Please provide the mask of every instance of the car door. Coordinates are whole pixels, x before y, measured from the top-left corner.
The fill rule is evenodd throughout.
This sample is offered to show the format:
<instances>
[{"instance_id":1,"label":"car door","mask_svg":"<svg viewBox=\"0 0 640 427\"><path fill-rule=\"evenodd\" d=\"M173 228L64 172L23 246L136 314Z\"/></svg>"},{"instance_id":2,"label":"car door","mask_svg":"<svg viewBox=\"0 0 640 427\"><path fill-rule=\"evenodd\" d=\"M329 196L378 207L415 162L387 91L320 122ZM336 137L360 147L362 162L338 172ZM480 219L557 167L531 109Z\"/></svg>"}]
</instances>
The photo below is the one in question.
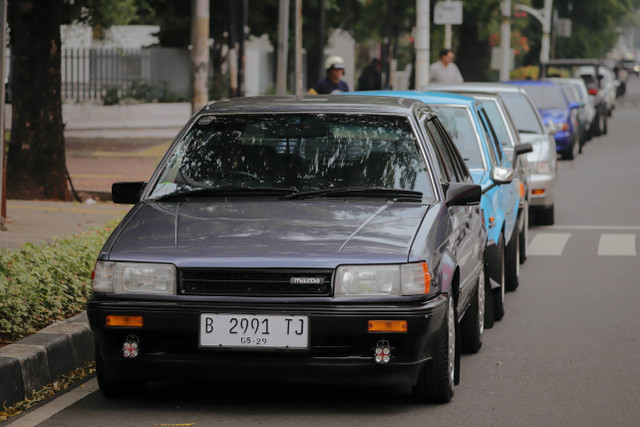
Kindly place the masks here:
<instances>
[{"instance_id":1,"label":"car door","mask_svg":"<svg viewBox=\"0 0 640 427\"><path fill-rule=\"evenodd\" d=\"M493 192L490 196L493 198L492 202L496 210L502 213L504 217L505 238L507 242L511 235L511 230L514 230L517 212L517 207L519 200L519 195L516 189L516 182L498 186L488 192L488 195ZM504 152L486 112L482 106L479 106L478 112L487 142L487 148L492 159L493 167L497 166L511 168L511 162L504 156Z\"/></svg>"},{"instance_id":2,"label":"car door","mask_svg":"<svg viewBox=\"0 0 640 427\"><path fill-rule=\"evenodd\" d=\"M482 266L482 260L484 240L478 238L482 233L482 224L479 212L479 206L451 206L449 210L453 219L454 226L453 239L457 256L457 260L460 271L460 294L458 299L459 309L463 308L470 297L478 274ZM473 182L461 156L443 126L437 118L432 118L424 123L425 128L434 144L440 162L446 170L451 182Z\"/></svg>"}]
</instances>

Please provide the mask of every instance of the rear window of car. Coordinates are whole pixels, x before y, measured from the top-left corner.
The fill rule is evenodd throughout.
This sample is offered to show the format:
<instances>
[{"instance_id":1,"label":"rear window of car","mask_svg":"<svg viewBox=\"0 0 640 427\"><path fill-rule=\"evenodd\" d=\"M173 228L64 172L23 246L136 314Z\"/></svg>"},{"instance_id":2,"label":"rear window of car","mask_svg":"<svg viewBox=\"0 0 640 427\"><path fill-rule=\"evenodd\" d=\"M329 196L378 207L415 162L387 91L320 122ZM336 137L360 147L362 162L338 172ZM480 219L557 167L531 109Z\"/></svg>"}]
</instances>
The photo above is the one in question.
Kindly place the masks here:
<instances>
[{"instance_id":1,"label":"rear window of car","mask_svg":"<svg viewBox=\"0 0 640 427\"><path fill-rule=\"evenodd\" d=\"M523 94L519 93L505 93L501 95L509 111L511 116L515 123L518 132L543 134L545 132L542 127L533 106Z\"/></svg>"},{"instance_id":2,"label":"rear window of car","mask_svg":"<svg viewBox=\"0 0 640 427\"><path fill-rule=\"evenodd\" d=\"M163 166L158 180L150 194L151 198L175 192L202 188L251 187L270 187L287 188L304 191L345 187L380 187L420 191L427 198L434 198L429 173L409 118L405 116L353 114L322 114L316 113L284 114L225 114L205 116L199 119L173 149Z\"/></svg>"},{"instance_id":3,"label":"rear window of car","mask_svg":"<svg viewBox=\"0 0 640 427\"><path fill-rule=\"evenodd\" d=\"M524 85L522 86L532 99L533 101L539 109L567 109L567 102L559 86L543 85Z\"/></svg>"},{"instance_id":4,"label":"rear window of car","mask_svg":"<svg viewBox=\"0 0 640 427\"><path fill-rule=\"evenodd\" d=\"M449 134L465 161L468 169L484 169L480 144L478 138L469 109L464 107L431 105L432 109L436 112L440 121Z\"/></svg>"}]
</instances>

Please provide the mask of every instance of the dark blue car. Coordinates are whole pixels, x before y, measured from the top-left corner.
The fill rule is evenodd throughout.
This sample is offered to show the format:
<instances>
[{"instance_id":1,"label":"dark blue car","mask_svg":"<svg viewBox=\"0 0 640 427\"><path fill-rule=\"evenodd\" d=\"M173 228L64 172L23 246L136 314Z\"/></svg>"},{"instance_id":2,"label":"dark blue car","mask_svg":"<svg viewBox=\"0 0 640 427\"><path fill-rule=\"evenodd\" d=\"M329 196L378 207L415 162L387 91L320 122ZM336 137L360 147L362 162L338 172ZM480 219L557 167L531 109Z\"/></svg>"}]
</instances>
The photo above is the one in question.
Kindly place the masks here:
<instances>
[{"instance_id":1,"label":"dark blue car","mask_svg":"<svg viewBox=\"0 0 640 427\"><path fill-rule=\"evenodd\" d=\"M560 153L564 159L572 159L576 157L580 150L580 129L578 121L578 111L581 105L576 102L569 102L565 96L562 89L558 84L547 81L522 80L520 81L510 81L506 83L517 85L525 89L536 105L540 113L549 132L554 135L556 143L556 152Z\"/></svg>"},{"instance_id":2,"label":"dark blue car","mask_svg":"<svg viewBox=\"0 0 640 427\"><path fill-rule=\"evenodd\" d=\"M473 182L465 163L433 111L419 100L376 97L310 96L244 98L213 103L196 114L179 134L148 183L114 183L113 201L135 204L101 249L94 272L93 293L86 308L96 344L96 368L99 387L107 397L139 391L146 381L188 377L255 381L264 378L285 382L355 382L410 385L421 400L449 402L459 378L460 351L477 352L483 342L485 286L483 263L487 232L480 211L481 187Z\"/></svg>"}]
</instances>

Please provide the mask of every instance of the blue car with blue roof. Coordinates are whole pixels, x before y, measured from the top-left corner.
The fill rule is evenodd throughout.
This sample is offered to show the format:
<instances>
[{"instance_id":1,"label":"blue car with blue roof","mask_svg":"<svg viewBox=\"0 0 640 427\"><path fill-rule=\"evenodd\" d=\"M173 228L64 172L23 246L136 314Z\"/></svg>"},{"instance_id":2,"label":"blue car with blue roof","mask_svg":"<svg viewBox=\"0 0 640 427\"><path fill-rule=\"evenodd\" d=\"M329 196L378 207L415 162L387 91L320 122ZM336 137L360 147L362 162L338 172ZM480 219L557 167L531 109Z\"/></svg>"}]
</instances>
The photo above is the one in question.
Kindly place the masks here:
<instances>
[{"instance_id":1,"label":"blue car with blue roof","mask_svg":"<svg viewBox=\"0 0 640 427\"><path fill-rule=\"evenodd\" d=\"M578 102L570 102L566 97L562 89L557 83L546 81L523 80L521 81L508 81L507 83L516 85L522 87L532 99L537 107L549 132L553 134L556 142L556 152L561 154L562 158L570 160L575 158L578 154L580 150L580 142L579 138L580 128L578 120L578 116L580 105Z\"/></svg>"},{"instance_id":2,"label":"blue car with blue roof","mask_svg":"<svg viewBox=\"0 0 640 427\"><path fill-rule=\"evenodd\" d=\"M519 203L519 190L513 179L511 160L504 152L486 111L482 103L471 97L447 93L415 91L370 91L357 93L376 95L415 98L429 105L437 114L442 124L450 135L465 161L475 183L480 184L484 190L480 203L488 232L486 254L487 271L493 298L487 298L487 304L493 304L492 312L495 320L500 320L504 315L504 295L506 290L514 290L518 287L519 265L517 220ZM531 151L531 144L520 144L514 147L516 156ZM446 164L440 166L448 168Z\"/></svg>"}]
</instances>

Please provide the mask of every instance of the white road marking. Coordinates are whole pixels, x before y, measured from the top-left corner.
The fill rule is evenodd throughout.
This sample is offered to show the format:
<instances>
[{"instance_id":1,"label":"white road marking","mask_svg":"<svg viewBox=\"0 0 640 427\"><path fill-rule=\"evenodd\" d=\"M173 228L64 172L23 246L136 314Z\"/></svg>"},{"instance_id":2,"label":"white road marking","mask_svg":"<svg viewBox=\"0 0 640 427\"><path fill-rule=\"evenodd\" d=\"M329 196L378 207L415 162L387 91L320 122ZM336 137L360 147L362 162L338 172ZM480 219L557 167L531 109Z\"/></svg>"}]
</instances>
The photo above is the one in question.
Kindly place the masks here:
<instances>
[{"instance_id":1,"label":"white road marking","mask_svg":"<svg viewBox=\"0 0 640 427\"><path fill-rule=\"evenodd\" d=\"M13 427L31 427L39 424L97 390L98 390L97 380L94 378L55 399L43 406L31 412L11 423L9 425Z\"/></svg>"},{"instance_id":2,"label":"white road marking","mask_svg":"<svg viewBox=\"0 0 640 427\"><path fill-rule=\"evenodd\" d=\"M600 237L598 248L598 256L636 256L636 246L635 242L636 238L636 234L613 234L603 233Z\"/></svg>"},{"instance_id":3,"label":"white road marking","mask_svg":"<svg viewBox=\"0 0 640 427\"><path fill-rule=\"evenodd\" d=\"M527 254L530 255L556 256L560 256L567 242L572 235L569 233L538 233L532 240L527 249Z\"/></svg>"}]
</instances>

